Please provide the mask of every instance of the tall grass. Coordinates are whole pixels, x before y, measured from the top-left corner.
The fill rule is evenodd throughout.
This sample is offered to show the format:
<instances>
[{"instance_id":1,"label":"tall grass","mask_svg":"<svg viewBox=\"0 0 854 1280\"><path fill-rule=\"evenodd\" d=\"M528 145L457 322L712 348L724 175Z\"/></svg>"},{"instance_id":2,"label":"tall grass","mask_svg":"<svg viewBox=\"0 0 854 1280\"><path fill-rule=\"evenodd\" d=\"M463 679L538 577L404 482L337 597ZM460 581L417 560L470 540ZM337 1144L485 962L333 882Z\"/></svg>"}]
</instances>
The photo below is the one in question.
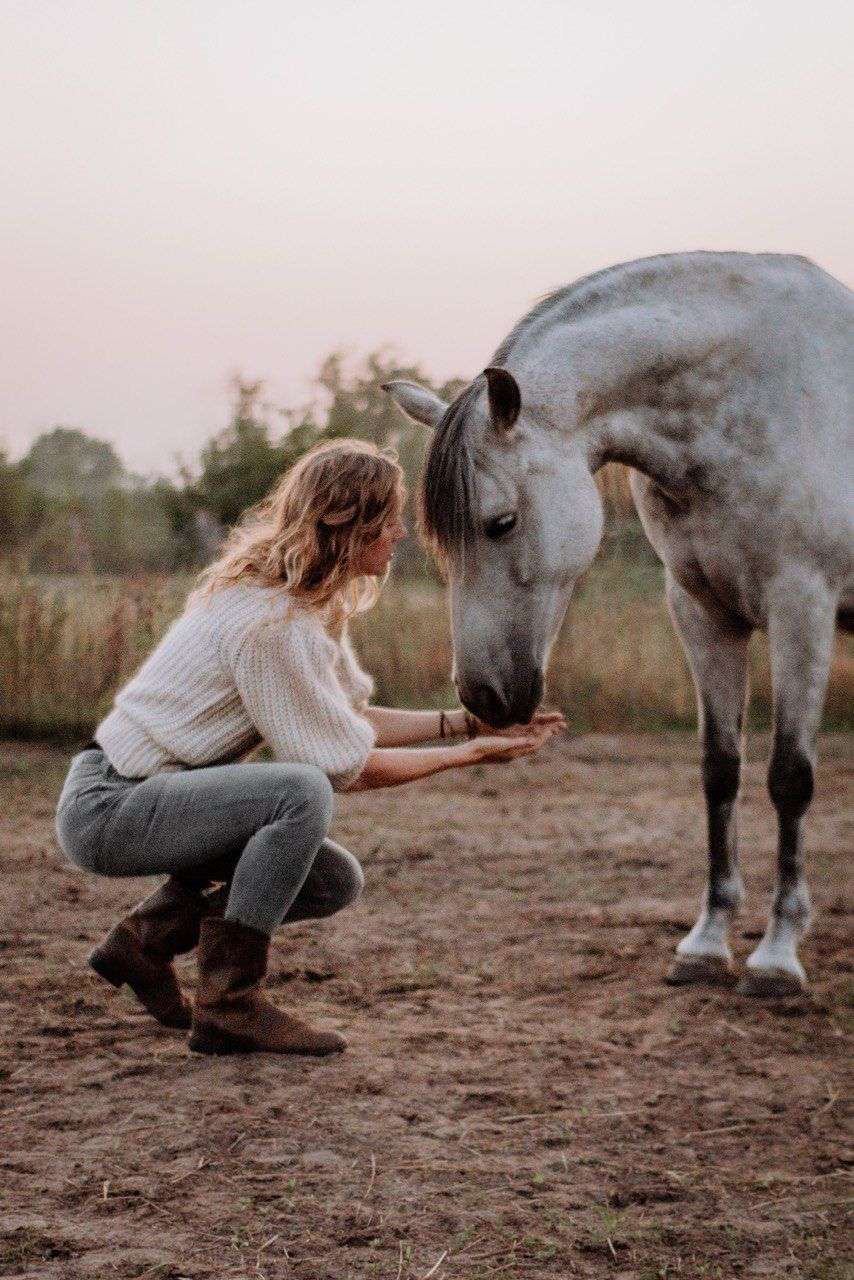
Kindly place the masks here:
<instances>
[{"instance_id":1,"label":"tall grass","mask_svg":"<svg viewBox=\"0 0 854 1280\"><path fill-rule=\"evenodd\" d=\"M8 736L75 738L88 736L107 709L117 688L130 677L182 606L190 580L174 577L118 578L108 577L38 578L7 574L0 577L0 731ZM690 680L663 601L661 571L658 564L614 542L611 554L600 558L577 590L552 656L547 691L549 701L562 707L575 731L686 728L695 724L694 698ZM450 679L451 647L444 594L431 586L388 585L374 610L354 622L354 637L364 665L377 679L377 701L391 705L435 706L455 703ZM826 727L854 728L854 642L849 638L838 639L825 716ZM752 655L753 724L765 726L770 718L770 692L766 644L757 636Z\"/></svg>"},{"instance_id":2,"label":"tall grass","mask_svg":"<svg viewBox=\"0 0 854 1280\"><path fill-rule=\"evenodd\" d=\"M86 735L110 705L114 692L129 678L180 609L187 584L178 578L125 579L103 576L55 578L0 575L0 730L8 735L26 737L72 737Z\"/></svg>"},{"instance_id":3,"label":"tall grass","mask_svg":"<svg viewBox=\"0 0 854 1280\"><path fill-rule=\"evenodd\" d=\"M662 568L648 559L623 558L618 545L615 554L599 559L577 588L549 663L546 698L564 711L574 732L597 731L687 729L696 725L695 695L688 668L664 601ZM449 677L452 653L446 605L441 593L387 590L376 609L353 625L354 637L364 664L376 678L378 702L427 706L454 703L454 692ZM854 730L854 639L838 636L823 720L826 728ZM756 634L751 645L751 724L754 728L767 728L771 721L771 687L766 637Z\"/></svg>"}]
</instances>

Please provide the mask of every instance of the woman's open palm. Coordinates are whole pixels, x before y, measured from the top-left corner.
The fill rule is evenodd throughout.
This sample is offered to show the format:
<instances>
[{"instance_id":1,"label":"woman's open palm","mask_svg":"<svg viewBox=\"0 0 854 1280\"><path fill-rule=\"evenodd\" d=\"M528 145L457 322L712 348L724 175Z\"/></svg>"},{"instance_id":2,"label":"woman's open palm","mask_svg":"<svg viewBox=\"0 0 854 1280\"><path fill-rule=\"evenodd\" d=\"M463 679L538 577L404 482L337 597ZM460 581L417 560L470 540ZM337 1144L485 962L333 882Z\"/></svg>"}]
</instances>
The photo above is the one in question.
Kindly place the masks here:
<instances>
[{"instance_id":1,"label":"woman's open palm","mask_svg":"<svg viewBox=\"0 0 854 1280\"><path fill-rule=\"evenodd\" d=\"M500 729L493 728L483 721L477 718L478 736L520 738L529 735L533 732L549 730L549 736L554 733L565 731L567 727L564 715L559 711L538 710L528 724L513 724Z\"/></svg>"},{"instance_id":2,"label":"woman's open palm","mask_svg":"<svg viewBox=\"0 0 854 1280\"><path fill-rule=\"evenodd\" d=\"M536 726L532 724L527 726L515 726L515 731L512 735L506 730L489 735L479 736L471 744L476 750L478 760L482 761L497 762L509 760L530 754L540 749L559 729L554 725Z\"/></svg>"}]
</instances>

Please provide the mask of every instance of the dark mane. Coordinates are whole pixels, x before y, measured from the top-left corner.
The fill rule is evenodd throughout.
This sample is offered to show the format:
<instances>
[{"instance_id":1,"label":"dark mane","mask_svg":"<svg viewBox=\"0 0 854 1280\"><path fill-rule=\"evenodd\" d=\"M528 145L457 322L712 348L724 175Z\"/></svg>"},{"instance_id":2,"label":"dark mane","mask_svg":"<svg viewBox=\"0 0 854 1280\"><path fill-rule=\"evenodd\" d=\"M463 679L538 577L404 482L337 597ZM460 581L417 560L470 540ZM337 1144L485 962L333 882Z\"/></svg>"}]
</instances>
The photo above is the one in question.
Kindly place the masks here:
<instances>
[{"instance_id":1,"label":"dark mane","mask_svg":"<svg viewBox=\"0 0 854 1280\"><path fill-rule=\"evenodd\" d=\"M478 376L450 404L437 428L428 452L419 494L419 524L423 537L441 567L458 562L472 549L476 534L475 513L478 508L475 457L471 441L466 430L468 412L484 385L484 377ZM564 303L570 294L612 272L615 268L609 268L541 298L514 327L498 348L490 363L503 366L518 336L532 324L557 305Z\"/></svg>"},{"instance_id":2,"label":"dark mane","mask_svg":"<svg viewBox=\"0 0 854 1280\"><path fill-rule=\"evenodd\" d=\"M424 537L440 564L459 560L472 544L476 531L474 514L477 508L476 475L472 445L465 429L468 412L483 387L483 379L479 376L461 392L449 406L437 428L428 452L419 495L419 520Z\"/></svg>"}]
</instances>

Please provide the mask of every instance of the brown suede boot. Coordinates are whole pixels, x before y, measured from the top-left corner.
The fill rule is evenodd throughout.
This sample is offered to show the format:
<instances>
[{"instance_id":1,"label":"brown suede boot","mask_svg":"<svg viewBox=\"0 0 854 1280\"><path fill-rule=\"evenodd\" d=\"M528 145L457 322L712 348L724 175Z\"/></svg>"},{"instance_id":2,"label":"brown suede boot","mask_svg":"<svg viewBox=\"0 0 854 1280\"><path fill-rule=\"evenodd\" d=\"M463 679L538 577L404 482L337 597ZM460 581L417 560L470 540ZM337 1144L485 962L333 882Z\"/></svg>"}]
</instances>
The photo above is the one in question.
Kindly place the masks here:
<instances>
[{"instance_id":1,"label":"brown suede boot","mask_svg":"<svg viewBox=\"0 0 854 1280\"><path fill-rule=\"evenodd\" d=\"M270 940L267 934L240 923L218 918L208 918L202 922L198 953L199 977L189 1047L196 1052L214 1054L246 1053L256 1051L314 1055L324 1055L342 1051L347 1046L344 1038L334 1032L319 1031L280 1010L262 995L262 988L267 968Z\"/></svg>"},{"instance_id":2,"label":"brown suede boot","mask_svg":"<svg viewBox=\"0 0 854 1280\"><path fill-rule=\"evenodd\" d=\"M206 896L188 889L171 877L115 926L101 943L91 953L87 961L95 972L117 987L127 983L143 1006L164 1026L186 1029L191 1025L191 1009L181 990L171 962L175 955L186 953L197 945L201 922L208 914L222 914L227 896L227 887Z\"/></svg>"}]
</instances>

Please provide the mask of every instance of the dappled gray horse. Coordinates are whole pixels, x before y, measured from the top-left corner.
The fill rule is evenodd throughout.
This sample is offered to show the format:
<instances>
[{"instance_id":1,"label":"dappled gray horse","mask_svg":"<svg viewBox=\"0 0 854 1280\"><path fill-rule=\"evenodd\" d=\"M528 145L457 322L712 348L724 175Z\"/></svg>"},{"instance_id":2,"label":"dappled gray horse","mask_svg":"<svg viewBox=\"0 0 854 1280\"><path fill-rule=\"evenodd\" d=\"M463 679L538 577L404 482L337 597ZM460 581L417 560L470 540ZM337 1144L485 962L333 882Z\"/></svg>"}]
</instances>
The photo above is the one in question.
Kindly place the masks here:
<instances>
[{"instance_id":1,"label":"dappled gray horse","mask_svg":"<svg viewBox=\"0 0 854 1280\"><path fill-rule=\"evenodd\" d=\"M854 294L807 260L777 255L686 253L641 260L601 271L544 299L515 326L486 369L449 405L416 384L395 381L386 388L411 418L437 428L427 460L421 497L424 531L448 569L457 689L466 707L497 727L528 720L542 695L544 667L576 580L592 561L600 541L604 516L593 474L605 463L618 460L632 468L632 491L646 534L665 566L667 599L696 684L708 815L709 881L699 919L679 946L669 979L677 983L720 979L732 965L727 930L744 894L737 864L736 817L751 632L763 628L769 635L774 703L774 731L768 783L779 824L778 877L768 929L747 963L740 990L762 996L800 991L806 982L796 947L808 923L811 903L803 873L803 819L813 793L815 748L837 620L850 628L854 619Z\"/></svg>"}]
</instances>

